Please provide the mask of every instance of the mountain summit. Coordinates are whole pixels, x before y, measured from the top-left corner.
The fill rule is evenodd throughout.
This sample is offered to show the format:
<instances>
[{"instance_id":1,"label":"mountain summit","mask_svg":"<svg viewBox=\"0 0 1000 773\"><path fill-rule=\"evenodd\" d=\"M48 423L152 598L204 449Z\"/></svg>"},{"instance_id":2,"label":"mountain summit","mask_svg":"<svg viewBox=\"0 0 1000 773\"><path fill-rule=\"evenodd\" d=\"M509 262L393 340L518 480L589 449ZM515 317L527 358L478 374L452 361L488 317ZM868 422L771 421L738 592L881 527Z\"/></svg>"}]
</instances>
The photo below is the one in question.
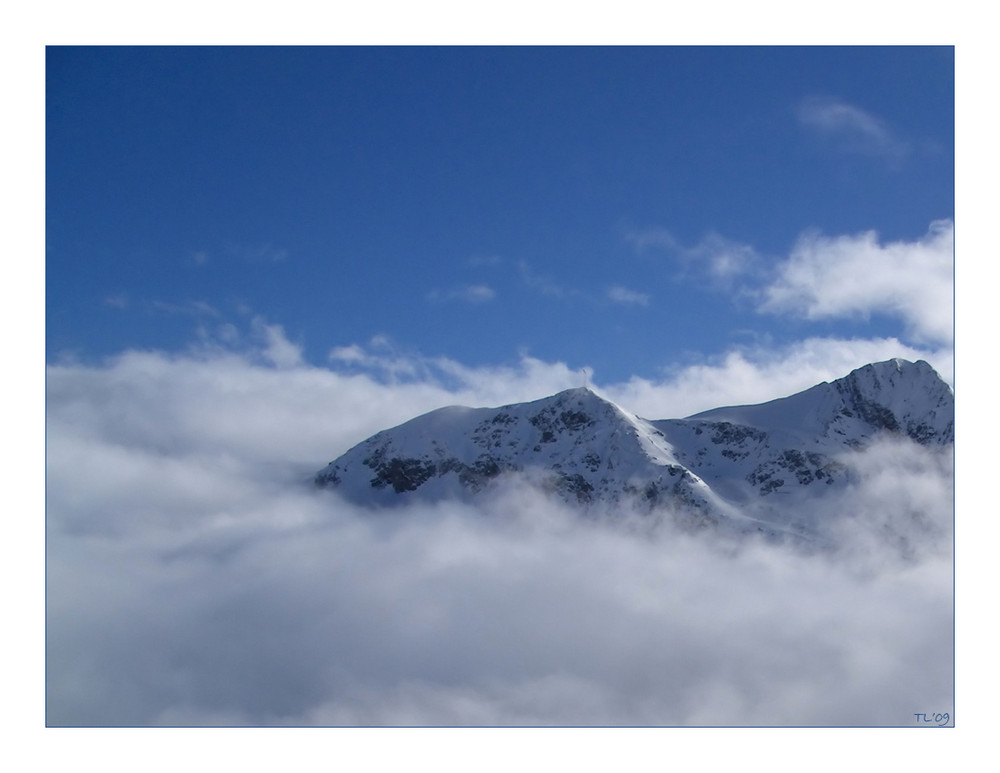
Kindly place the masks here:
<instances>
[{"instance_id":1,"label":"mountain summit","mask_svg":"<svg viewBox=\"0 0 1000 773\"><path fill-rule=\"evenodd\" d=\"M422 415L363 441L316 474L316 485L335 488L352 501L382 507L411 500L471 499L518 476L575 505L626 506L648 512L665 511L695 524L726 524L744 530L785 531L795 519L789 514L803 509L811 498L826 496L850 483L849 456L880 438L894 438L935 448L953 443L954 400L952 390L927 363L896 359L864 366L833 382L825 382L799 393L761 404L718 408L681 419L644 420L586 388L571 389L540 400L492 408L447 407Z\"/></svg>"},{"instance_id":2,"label":"mountain summit","mask_svg":"<svg viewBox=\"0 0 1000 773\"><path fill-rule=\"evenodd\" d=\"M953 440L953 395L951 389L928 363L894 359L866 365L835 381L822 383L801 393L758 405L719 408L697 414L690 419L725 420L775 429L782 428L812 436L833 434L841 436L847 442L861 442L876 432L885 431L906 435L920 443L947 443Z\"/></svg>"}]
</instances>

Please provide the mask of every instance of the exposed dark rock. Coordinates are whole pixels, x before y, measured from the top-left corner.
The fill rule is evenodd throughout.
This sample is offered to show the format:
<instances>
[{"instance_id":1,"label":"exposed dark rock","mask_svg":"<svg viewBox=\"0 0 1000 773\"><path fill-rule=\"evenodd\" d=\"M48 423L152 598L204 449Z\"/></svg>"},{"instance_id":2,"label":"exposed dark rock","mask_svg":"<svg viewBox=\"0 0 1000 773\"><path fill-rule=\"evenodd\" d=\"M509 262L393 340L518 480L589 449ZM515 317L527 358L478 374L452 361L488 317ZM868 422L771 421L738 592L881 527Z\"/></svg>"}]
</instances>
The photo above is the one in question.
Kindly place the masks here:
<instances>
[{"instance_id":1,"label":"exposed dark rock","mask_svg":"<svg viewBox=\"0 0 1000 773\"><path fill-rule=\"evenodd\" d=\"M718 422L713 425L713 435L711 439L714 444L742 444L748 439L758 442L765 441L767 433L754 427L739 425L728 422Z\"/></svg>"},{"instance_id":2,"label":"exposed dark rock","mask_svg":"<svg viewBox=\"0 0 1000 773\"><path fill-rule=\"evenodd\" d=\"M431 460L393 458L387 461L380 461L376 464L370 466L377 473L370 481L372 487L381 488L387 485L391 485L396 493L415 490L436 473L436 466Z\"/></svg>"}]
</instances>

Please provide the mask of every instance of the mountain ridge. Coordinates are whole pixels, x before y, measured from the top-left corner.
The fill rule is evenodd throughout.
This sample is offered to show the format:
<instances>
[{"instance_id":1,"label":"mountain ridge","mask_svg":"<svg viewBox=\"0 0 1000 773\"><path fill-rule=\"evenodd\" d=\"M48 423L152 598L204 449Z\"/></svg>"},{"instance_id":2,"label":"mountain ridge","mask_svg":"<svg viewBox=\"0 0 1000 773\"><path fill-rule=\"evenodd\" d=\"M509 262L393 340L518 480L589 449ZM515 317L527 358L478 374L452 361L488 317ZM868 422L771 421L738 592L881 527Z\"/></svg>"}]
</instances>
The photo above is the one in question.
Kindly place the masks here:
<instances>
[{"instance_id":1,"label":"mountain ridge","mask_svg":"<svg viewBox=\"0 0 1000 773\"><path fill-rule=\"evenodd\" d=\"M645 420L585 386L569 389L538 400L493 408L443 407L367 438L315 474L316 485L336 489L352 502L385 507L415 500L473 499L516 476L577 507L635 508L645 513L668 512L695 526L720 525L772 533L807 529L791 512L850 484L850 473L844 458L885 436L939 449L954 442L954 403L952 390L928 363L894 359L862 366L843 377L761 404L720 407L679 419Z\"/></svg>"}]
</instances>

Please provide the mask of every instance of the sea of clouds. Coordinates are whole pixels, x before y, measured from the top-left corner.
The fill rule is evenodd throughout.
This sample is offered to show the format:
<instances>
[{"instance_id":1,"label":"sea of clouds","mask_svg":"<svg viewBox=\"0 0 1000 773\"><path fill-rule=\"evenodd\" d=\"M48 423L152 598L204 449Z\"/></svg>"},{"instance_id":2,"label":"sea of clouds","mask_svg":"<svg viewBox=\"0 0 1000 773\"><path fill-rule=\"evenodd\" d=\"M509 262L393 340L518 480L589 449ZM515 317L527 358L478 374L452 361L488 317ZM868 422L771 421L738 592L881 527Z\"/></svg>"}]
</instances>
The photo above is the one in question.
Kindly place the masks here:
<instances>
[{"instance_id":1,"label":"sea of clouds","mask_svg":"<svg viewBox=\"0 0 1000 773\"><path fill-rule=\"evenodd\" d=\"M362 509L310 484L311 474L373 432L448 403L491 405L536 398L579 383L579 375L562 365L527 359L507 368L475 369L444 361L409 360L385 350L384 342L333 352L334 370L305 364L277 326L258 326L258 346L237 350L206 346L184 353L129 352L100 364L50 364L47 375L46 706L48 725L657 725L913 725L915 712L954 712L953 475L951 457L906 444L884 442L853 458L859 482L837 503L824 502L822 548L714 538L622 513L586 518L526 487L511 486L478 504L415 505L381 513ZM896 342L813 342L764 361L744 352L664 376L663 381L610 385L602 391L649 418L677 416L721 404L782 396L872 360L911 353ZM753 393L735 399L734 383Z\"/></svg>"}]
</instances>

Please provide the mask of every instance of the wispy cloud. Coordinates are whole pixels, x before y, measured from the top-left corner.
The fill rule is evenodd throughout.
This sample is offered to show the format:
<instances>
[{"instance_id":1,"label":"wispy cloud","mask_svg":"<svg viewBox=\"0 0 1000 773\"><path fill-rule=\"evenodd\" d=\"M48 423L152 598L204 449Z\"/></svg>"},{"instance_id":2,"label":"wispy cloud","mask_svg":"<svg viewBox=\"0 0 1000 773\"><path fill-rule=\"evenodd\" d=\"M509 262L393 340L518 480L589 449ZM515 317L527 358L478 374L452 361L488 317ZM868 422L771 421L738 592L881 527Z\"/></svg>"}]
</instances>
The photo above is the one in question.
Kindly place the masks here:
<instances>
[{"instance_id":1,"label":"wispy cloud","mask_svg":"<svg viewBox=\"0 0 1000 773\"><path fill-rule=\"evenodd\" d=\"M268 322L265 318L245 308L240 313L249 318L238 325L224 319L200 320L195 332L197 342L190 348L196 358L207 360L236 356L258 365L284 370L296 368L304 364L302 345L289 339L282 325ZM217 313L212 317L222 317Z\"/></svg>"},{"instance_id":2,"label":"wispy cloud","mask_svg":"<svg viewBox=\"0 0 1000 773\"><path fill-rule=\"evenodd\" d=\"M831 97L810 97L799 103L796 113L799 122L802 126L834 144L842 151L882 157L897 161L910 154L912 148L910 143L900 138L878 117L858 107Z\"/></svg>"},{"instance_id":3,"label":"wispy cloud","mask_svg":"<svg viewBox=\"0 0 1000 773\"><path fill-rule=\"evenodd\" d=\"M502 257L497 255L476 255L471 257L467 261L467 265L471 267L492 267L502 265L504 261Z\"/></svg>"},{"instance_id":4,"label":"wispy cloud","mask_svg":"<svg viewBox=\"0 0 1000 773\"><path fill-rule=\"evenodd\" d=\"M612 302L624 305L629 305L648 306L650 301L650 295L633 290L620 286L616 285L608 288L605 296Z\"/></svg>"},{"instance_id":5,"label":"wispy cloud","mask_svg":"<svg viewBox=\"0 0 1000 773\"><path fill-rule=\"evenodd\" d=\"M755 267L758 257L756 251L748 245L711 232L704 237L695 245L687 250L686 255L688 259L704 264L713 278L724 282L749 272Z\"/></svg>"},{"instance_id":6,"label":"wispy cloud","mask_svg":"<svg viewBox=\"0 0 1000 773\"><path fill-rule=\"evenodd\" d=\"M401 388L405 385L421 385L425 388L433 384L434 389L446 389L444 382L454 385L456 380L449 372L448 359L427 357L399 346L387 336L375 335L364 344L355 343L334 347L328 353L328 361L338 370L374 379L380 384Z\"/></svg>"},{"instance_id":7,"label":"wispy cloud","mask_svg":"<svg viewBox=\"0 0 1000 773\"><path fill-rule=\"evenodd\" d=\"M523 284L530 289L552 298L565 298L578 295L578 291L564 286L548 277L538 274L524 259L517 262L517 270Z\"/></svg>"},{"instance_id":8,"label":"wispy cloud","mask_svg":"<svg viewBox=\"0 0 1000 773\"><path fill-rule=\"evenodd\" d=\"M216 263L218 257L230 261L235 260L240 262L257 264L280 263L289 259L290 253L288 249L276 246L270 243L251 245L229 242L217 252L206 249L197 250L189 254L185 259L189 264L199 268Z\"/></svg>"},{"instance_id":9,"label":"wispy cloud","mask_svg":"<svg viewBox=\"0 0 1000 773\"><path fill-rule=\"evenodd\" d=\"M129 308L130 302L128 295L125 293L120 293L115 295L109 296L104 299L104 304L113 308L121 309Z\"/></svg>"},{"instance_id":10,"label":"wispy cloud","mask_svg":"<svg viewBox=\"0 0 1000 773\"><path fill-rule=\"evenodd\" d=\"M881 244L874 230L851 236L828 237L813 233L801 237L788 258L777 267L777 278L762 291L761 312L790 313L813 319L856 316L864 318L877 313L893 315L903 320L913 335L924 340L947 343L953 341L954 247L954 225L949 219L932 223L926 235L914 241Z\"/></svg>"},{"instance_id":11,"label":"wispy cloud","mask_svg":"<svg viewBox=\"0 0 1000 773\"><path fill-rule=\"evenodd\" d=\"M253 263L278 263L287 260L291 254L288 249L268 243L253 245L230 243L226 247L226 253L230 256L242 261Z\"/></svg>"},{"instance_id":12,"label":"wispy cloud","mask_svg":"<svg viewBox=\"0 0 1000 773\"><path fill-rule=\"evenodd\" d=\"M258 317L253 319L252 324L253 333L263 342L261 353L266 361L278 368L293 368L303 364L302 353L302 347L288 339L282 326L277 324L269 324L262 318Z\"/></svg>"},{"instance_id":13,"label":"wispy cloud","mask_svg":"<svg viewBox=\"0 0 1000 773\"><path fill-rule=\"evenodd\" d=\"M580 301L589 305L599 306L608 302L621 305L641 306L649 306L651 298L649 294L619 285L612 285L605 288L603 292L597 290L591 291L565 285L547 276L538 273L524 260L518 262L517 267L522 284L531 291L555 299Z\"/></svg>"},{"instance_id":14,"label":"wispy cloud","mask_svg":"<svg viewBox=\"0 0 1000 773\"><path fill-rule=\"evenodd\" d=\"M207 316L211 316L215 317L220 316L219 311L207 302L203 301L191 301L184 303L177 304L158 300L154 300L147 303L147 308L154 312L172 315L178 315L198 317Z\"/></svg>"},{"instance_id":15,"label":"wispy cloud","mask_svg":"<svg viewBox=\"0 0 1000 773\"><path fill-rule=\"evenodd\" d=\"M684 249L682 245L674 236L671 231L661 227L653 227L644 228L627 228L624 233L625 240L634 246L637 252L641 253L651 249L658 249L670 252L680 252Z\"/></svg>"},{"instance_id":16,"label":"wispy cloud","mask_svg":"<svg viewBox=\"0 0 1000 773\"><path fill-rule=\"evenodd\" d=\"M651 251L661 251L673 258L685 271L696 271L716 283L726 285L739 276L750 273L758 267L759 257L754 248L749 245L723 236L713 231L706 234L696 243L689 245L682 244L669 230L658 226L644 229L631 229L625 232L625 239L640 253Z\"/></svg>"},{"instance_id":17,"label":"wispy cloud","mask_svg":"<svg viewBox=\"0 0 1000 773\"><path fill-rule=\"evenodd\" d=\"M475 304L487 302L495 298L496 292L489 286L482 284L474 284L443 290L432 290L427 296L428 300L436 302L447 301L458 301Z\"/></svg>"}]
</instances>

